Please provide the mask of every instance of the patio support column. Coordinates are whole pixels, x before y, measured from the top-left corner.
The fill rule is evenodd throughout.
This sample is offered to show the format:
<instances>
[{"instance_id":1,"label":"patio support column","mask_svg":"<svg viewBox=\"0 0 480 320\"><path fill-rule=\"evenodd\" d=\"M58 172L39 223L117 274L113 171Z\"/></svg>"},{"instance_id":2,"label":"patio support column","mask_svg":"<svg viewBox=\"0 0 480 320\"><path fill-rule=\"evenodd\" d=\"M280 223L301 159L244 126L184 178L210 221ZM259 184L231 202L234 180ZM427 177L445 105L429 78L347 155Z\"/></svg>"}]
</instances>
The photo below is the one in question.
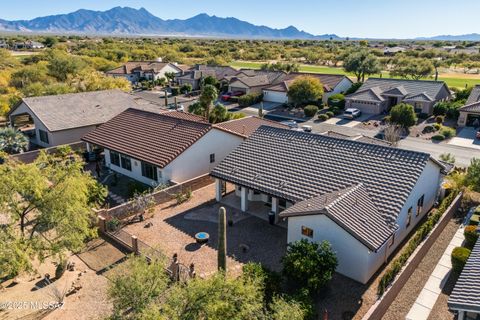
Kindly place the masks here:
<instances>
[{"instance_id":1,"label":"patio support column","mask_svg":"<svg viewBox=\"0 0 480 320\"><path fill-rule=\"evenodd\" d=\"M458 316L458 320L464 320L465 312L466 311L459 311Z\"/></svg>"},{"instance_id":2,"label":"patio support column","mask_svg":"<svg viewBox=\"0 0 480 320\"><path fill-rule=\"evenodd\" d=\"M221 201L222 197L222 180L215 178L215 189L216 201L219 202Z\"/></svg>"},{"instance_id":3,"label":"patio support column","mask_svg":"<svg viewBox=\"0 0 480 320\"><path fill-rule=\"evenodd\" d=\"M274 214L275 212L275 223L278 223L278 218L279 208L278 203L279 205L279 199L276 197L272 197L272 205L271 210Z\"/></svg>"},{"instance_id":4,"label":"patio support column","mask_svg":"<svg viewBox=\"0 0 480 320\"><path fill-rule=\"evenodd\" d=\"M242 212L246 212L248 209L248 190L247 188L242 186L241 189L241 210Z\"/></svg>"},{"instance_id":5,"label":"patio support column","mask_svg":"<svg viewBox=\"0 0 480 320\"><path fill-rule=\"evenodd\" d=\"M89 143L87 141L86 146L87 152L91 152L91 147Z\"/></svg>"}]
</instances>

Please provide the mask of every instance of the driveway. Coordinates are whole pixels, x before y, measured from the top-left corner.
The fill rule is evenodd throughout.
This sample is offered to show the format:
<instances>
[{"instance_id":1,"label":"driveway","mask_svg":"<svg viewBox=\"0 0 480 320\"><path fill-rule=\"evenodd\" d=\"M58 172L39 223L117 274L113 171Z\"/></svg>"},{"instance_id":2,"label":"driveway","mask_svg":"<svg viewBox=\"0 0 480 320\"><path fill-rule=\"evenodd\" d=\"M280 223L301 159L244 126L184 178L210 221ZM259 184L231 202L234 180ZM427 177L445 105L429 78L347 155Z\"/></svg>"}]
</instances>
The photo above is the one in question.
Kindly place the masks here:
<instances>
[{"instance_id":1,"label":"driveway","mask_svg":"<svg viewBox=\"0 0 480 320\"><path fill-rule=\"evenodd\" d=\"M480 149L480 139L476 139L476 135L477 129L476 129L472 127L465 127L458 133L456 137L452 138L448 143L448 144L462 147L474 148L475 149Z\"/></svg>"},{"instance_id":2,"label":"driveway","mask_svg":"<svg viewBox=\"0 0 480 320\"><path fill-rule=\"evenodd\" d=\"M366 114L365 114L361 116L360 117L353 120L345 119L340 116L337 116L329 119L324 122L324 123L353 128L365 121L366 121L372 117L372 115Z\"/></svg>"}]
</instances>

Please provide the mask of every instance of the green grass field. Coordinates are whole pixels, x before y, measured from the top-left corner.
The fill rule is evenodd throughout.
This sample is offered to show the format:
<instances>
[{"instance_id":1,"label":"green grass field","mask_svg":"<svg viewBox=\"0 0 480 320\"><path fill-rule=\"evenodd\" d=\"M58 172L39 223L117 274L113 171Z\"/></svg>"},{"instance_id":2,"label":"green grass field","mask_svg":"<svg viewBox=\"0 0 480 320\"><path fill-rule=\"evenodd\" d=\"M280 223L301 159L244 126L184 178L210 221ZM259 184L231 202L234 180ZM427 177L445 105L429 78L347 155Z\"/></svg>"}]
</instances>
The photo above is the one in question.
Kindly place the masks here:
<instances>
[{"instance_id":1,"label":"green grass field","mask_svg":"<svg viewBox=\"0 0 480 320\"><path fill-rule=\"evenodd\" d=\"M453 74L447 77L443 76L439 76L439 80L445 81L449 87L465 88L465 86L473 86L480 83L480 74L478 78L466 77L461 74ZM341 68L311 65L300 65L300 71L303 72L319 73L330 74L345 74L351 77L354 77L354 75L346 72ZM239 68L244 68L259 69L263 63L261 62L254 62L236 61L230 64L232 67ZM384 78L389 76L387 72L382 72ZM431 78L426 80L432 80Z\"/></svg>"}]
</instances>

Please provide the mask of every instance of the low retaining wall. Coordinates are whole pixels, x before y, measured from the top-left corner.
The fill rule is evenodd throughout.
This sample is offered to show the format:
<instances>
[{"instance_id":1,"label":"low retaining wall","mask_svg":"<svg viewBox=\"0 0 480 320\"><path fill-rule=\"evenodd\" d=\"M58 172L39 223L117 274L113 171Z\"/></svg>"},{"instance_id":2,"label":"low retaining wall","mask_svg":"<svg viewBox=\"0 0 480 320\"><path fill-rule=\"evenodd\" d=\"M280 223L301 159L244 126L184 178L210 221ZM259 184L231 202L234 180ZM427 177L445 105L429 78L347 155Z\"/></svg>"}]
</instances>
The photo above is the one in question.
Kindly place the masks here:
<instances>
[{"instance_id":1,"label":"low retaining wall","mask_svg":"<svg viewBox=\"0 0 480 320\"><path fill-rule=\"evenodd\" d=\"M47 154L51 154L56 152L58 148L59 147L64 147L62 146L61 146L57 146L53 147L42 149L35 150L9 156L13 159L27 164L34 162L38 157L41 151L45 151ZM86 143L81 141L80 142L70 143L72 144L64 145L65 146L70 146L74 151L85 150L86 148Z\"/></svg>"},{"instance_id":2,"label":"low retaining wall","mask_svg":"<svg viewBox=\"0 0 480 320\"><path fill-rule=\"evenodd\" d=\"M461 192L452 202L443 215L428 237L418 246L392 284L385 292L382 297L372 306L362 319L363 320L380 320L386 312L401 290L433 244L437 239L460 206L463 195Z\"/></svg>"},{"instance_id":3,"label":"low retaining wall","mask_svg":"<svg viewBox=\"0 0 480 320\"><path fill-rule=\"evenodd\" d=\"M194 191L214 183L213 178L208 174L186 181L180 184L169 187L151 194L153 201L156 205L164 203L169 201L175 199L176 194L188 191L189 190ZM134 205L132 201L125 203L120 205L106 210L100 211L99 214L107 218L115 218L120 220L125 219L136 214L134 209Z\"/></svg>"}]
</instances>

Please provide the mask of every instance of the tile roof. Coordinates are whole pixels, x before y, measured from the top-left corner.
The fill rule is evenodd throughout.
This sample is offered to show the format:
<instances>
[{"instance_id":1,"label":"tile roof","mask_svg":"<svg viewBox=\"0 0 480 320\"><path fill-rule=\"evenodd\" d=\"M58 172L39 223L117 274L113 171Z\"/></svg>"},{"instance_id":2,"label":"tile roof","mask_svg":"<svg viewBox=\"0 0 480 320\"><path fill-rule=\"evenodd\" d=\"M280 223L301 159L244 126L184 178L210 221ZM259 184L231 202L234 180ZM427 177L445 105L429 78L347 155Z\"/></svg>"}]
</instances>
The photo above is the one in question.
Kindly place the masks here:
<instances>
[{"instance_id":1,"label":"tile roof","mask_svg":"<svg viewBox=\"0 0 480 320\"><path fill-rule=\"evenodd\" d=\"M324 214L344 229L370 249L375 251L381 247L391 236L396 229L396 225L388 222L377 209L370 196L362 183L339 190L317 196L300 202L287 209L280 213L280 217L287 217Z\"/></svg>"},{"instance_id":2,"label":"tile roof","mask_svg":"<svg viewBox=\"0 0 480 320\"><path fill-rule=\"evenodd\" d=\"M463 106L464 107L459 108L459 111L472 112L480 112L480 101L478 102Z\"/></svg>"},{"instance_id":3,"label":"tile roof","mask_svg":"<svg viewBox=\"0 0 480 320\"><path fill-rule=\"evenodd\" d=\"M430 158L429 154L393 148L385 146L291 130L262 126L232 152L211 172L212 176L294 202L294 203L362 183L375 205L386 221L393 223Z\"/></svg>"},{"instance_id":4,"label":"tile roof","mask_svg":"<svg viewBox=\"0 0 480 320\"><path fill-rule=\"evenodd\" d=\"M82 140L97 145L125 154L134 158L140 160L150 163L162 168L168 164L207 133L213 127L208 123L197 121L192 121L184 113L175 111L171 112L165 112L160 114L134 109L128 109L84 136Z\"/></svg>"},{"instance_id":5,"label":"tile roof","mask_svg":"<svg viewBox=\"0 0 480 320\"><path fill-rule=\"evenodd\" d=\"M137 70L140 71L149 71L157 73L161 72L161 71L165 66L170 65L181 70L181 69L174 65L169 63L154 61L130 61L117 68L110 70L105 73L110 74L114 74L123 75L130 74Z\"/></svg>"},{"instance_id":6,"label":"tile roof","mask_svg":"<svg viewBox=\"0 0 480 320\"><path fill-rule=\"evenodd\" d=\"M264 125L280 128L288 129L288 126L275 121L260 118L255 116L251 116L215 124L214 127L234 134L245 138L248 137L261 126Z\"/></svg>"},{"instance_id":7,"label":"tile roof","mask_svg":"<svg viewBox=\"0 0 480 320\"><path fill-rule=\"evenodd\" d=\"M417 97L421 101L425 101L425 99L430 99L434 101L438 99L445 98L440 96L441 89L447 85L442 81L411 80L401 79L377 78L369 78L359 89L356 93L351 94L346 98L357 99L361 99L370 100L369 97L363 94L369 90L375 90L376 95L381 95L390 92L405 92L405 100L416 101ZM373 100L378 101L378 97L375 96Z\"/></svg>"},{"instance_id":8,"label":"tile roof","mask_svg":"<svg viewBox=\"0 0 480 320\"><path fill-rule=\"evenodd\" d=\"M327 131L319 134L324 135L331 137L342 139L346 139L351 140L367 143L379 145L384 146L392 146L392 143L388 142L389 141L379 139L372 137L361 135L352 136L341 133L334 131Z\"/></svg>"},{"instance_id":9,"label":"tile roof","mask_svg":"<svg viewBox=\"0 0 480 320\"><path fill-rule=\"evenodd\" d=\"M186 73L181 76L177 77L178 79L193 80L197 80L203 77L212 76L219 80L230 76L234 76L239 71L229 66L213 66L201 65L197 65L184 72Z\"/></svg>"},{"instance_id":10,"label":"tile roof","mask_svg":"<svg viewBox=\"0 0 480 320\"><path fill-rule=\"evenodd\" d=\"M282 81L286 77L286 73L282 72L271 71L255 70L250 70L253 71L252 75L245 75L246 70L240 70L242 72L230 78L231 84L238 80L249 87L267 86Z\"/></svg>"},{"instance_id":11,"label":"tile roof","mask_svg":"<svg viewBox=\"0 0 480 320\"><path fill-rule=\"evenodd\" d=\"M23 98L22 100L51 132L94 125L102 124L125 110L129 108L134 108L152 111L161 111L159 106L137 97L117 89L109 90L46 96L33 97ZM13 108L10 113L14 112L16 108Z\"/></svg>"},{"instance_id":12,"label":"tile roof","mask_svg":"<svg viewBox=\"0 0 480 320\"><path fill-rule=\"evenodd\" d=\"M466 310L480 313L480 241L477 241L466 263L460 276L457 281L453 290L448 300L448 308L455 310Z\"/></svg>"},{"instance_id":13,"label":"tile roof","mask_svg":"<svg viewBox=\"0 0 480 320\"><path fill-rule=\"evenodd\" d=\"M343 79L348 78L343 75L320 74L314 73L306 73L294 72L288 74L283 81L279 83L266 88L266 90L284 92L288 91L288 88L295 79L301 76L311 76L316 78L320 80L324 87L325 92L329 92L334 90L335 88Z\"/></svg>"},{"instance_id":14,"label":"tile roof","mask_svg":"<svg viewBox=\"0 0 480 320\"><path fill-rule=\"evenodd\" d=\"M469 105L478 102L480 102L480 85L476 85L472 90L472 91L468 98L466 102L466 105Z\"/></svg>"}]
</instances>

